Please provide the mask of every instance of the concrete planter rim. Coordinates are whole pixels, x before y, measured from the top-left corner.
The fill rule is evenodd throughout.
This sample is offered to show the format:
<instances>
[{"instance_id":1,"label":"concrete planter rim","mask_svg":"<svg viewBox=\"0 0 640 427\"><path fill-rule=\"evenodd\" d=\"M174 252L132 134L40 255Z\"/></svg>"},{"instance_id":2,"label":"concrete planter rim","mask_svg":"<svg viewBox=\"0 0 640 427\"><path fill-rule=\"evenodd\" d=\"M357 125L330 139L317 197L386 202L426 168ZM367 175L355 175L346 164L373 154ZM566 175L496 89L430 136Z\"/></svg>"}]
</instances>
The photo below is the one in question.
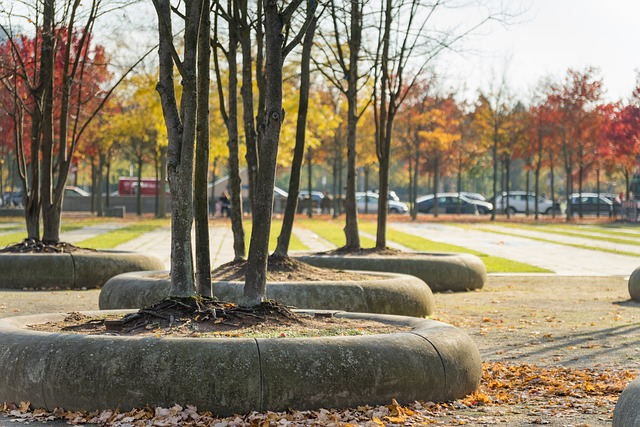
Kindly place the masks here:
<instances>
[{"instance_id":1,"label":"concrete planter rim","mask_svg":"<svg viewBox=\"0 0 640 427\"><path fill-rule=\"evenodd\" d=\"M99 288L112 277L126 272L164 268L164 264L157 257L132 251L100 250L95 252L47 253L0 253L0 288L13 289L45 289L49 288L70 289L86 289Z\"/></svg>"},{"instance_id":2,"label":"concrete planter rim","mask_svg":"<svg viewBox=\"0 0 640 427\"><path fill-rule=\"evenodd\" d=\"M390 255L371 253L372 254L330 253L322 252L316 253L296 252L292 257L315 266L366 271L386 271L412 275L421 279L430 286L433 292L460 292L481 289L486 281L486 268L478 256L466 253L409 251L403 251Z\"/></svg>"},{"instance_id":3,"label":"concrete planter rim","mask_svg":"<svg viewBox=\"0 0 640 427\"><path fill-rule=\"evenodd\" d=\"M387 404L393 397L402 403L420 400L444 401L460 398L476 389L481 375L481 363L477 347L463 331L444 323L411 317L330 311L337 317L378 320L386 323L410 326L412 330L387 334L314 338L168 338L103 336L40 332L26 329L26 325L62 319L65 313L13 317L0 319L0 340L11 344L0 351L0 401L30 401L35 407L63 407L68 410L89 410L117 408L124 410L147 405L164 406L191 404L220 416L254 411L346 407L364 404ZM195 365L183 366L176 363L175 357L184 357ZM115 310L84 313L92 315L127 311Z\"/></svg>"},{"instance_id":4,"label":"concrete planter rim","mask_svg":"<svg viewBox=\"0 0 640 427\"><path fill-rule=\"evenodd\" d=\"M276 300L284 304L303 309L325 309L423 317L431 315L435 312L435 301L430 288L420 279L414 276L391 272L351 271L373 277L361 280L287 281L267 281L267 298ZM98 305L102 309L126 309L139 308L150 305L163 299L169 294L170 280L167 272L150 271L127 273L114 277L107 282L101 291ZM221 300L237 303L241 302L243 294L243 281L217 281L213 280L214 295Z\"/></svg>"}]
</instances>

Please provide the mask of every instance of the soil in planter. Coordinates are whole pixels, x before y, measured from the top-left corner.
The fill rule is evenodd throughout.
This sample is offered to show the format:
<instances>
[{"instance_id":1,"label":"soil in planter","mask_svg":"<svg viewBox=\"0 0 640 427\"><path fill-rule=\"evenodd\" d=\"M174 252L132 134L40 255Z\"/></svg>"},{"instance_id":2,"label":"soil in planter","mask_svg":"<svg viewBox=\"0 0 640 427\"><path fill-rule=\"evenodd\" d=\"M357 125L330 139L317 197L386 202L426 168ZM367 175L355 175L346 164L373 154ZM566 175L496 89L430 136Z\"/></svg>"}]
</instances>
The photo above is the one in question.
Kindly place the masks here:
<instances>
[{"instance_id":1,"label":"soil in planter","mask_svg":"<svg viewBox=\"0 0 640 427\"><path fill-rule=\"evenodd\" d=\"M116 335L168 337L190 337L223 338L234 337L257 338L271 338L364 335L390 333L412 328L385 324L381 322L336 318L330 313L303 314L291 312L287 307L271 301L267 301L255 307L240 307L233 304L219 302L212 299L192 298L190 299L167 299L152 306L124 316L111 315L96 317L92 317L76 312L71 313L61 321L29 326L33 330L52 332L63 332L96 335Z\"/></svg>"},{"instance_id":2,"label":"soil in planter","mask_svg":"<svg viewBox=\"0 0 640 427\"><path fill-rule=\"evenodd\" d=\"M377 276L334 269L317 267L310 265L289 257L276 257L270 256L268 260L267 282L317 281L365 280L375 279ZM246 260L234 261L221 265L212 271L212 280L237 281L244 281L248 264Z\"/></svg>"},{"instance_id":3,"label":"soil in planter","mask_svg":"<svg viewBox=\"0 0 640 427\"><path fill-rule=\"evenodd\" d=\"M0 250L0 253L78 253L94 253L98 251L94 249L84 248L78 247L70 243L65 242L47 243L40 240L32 239L24 239L22 242L10 245Z\"/></svg>"}]
</instances>

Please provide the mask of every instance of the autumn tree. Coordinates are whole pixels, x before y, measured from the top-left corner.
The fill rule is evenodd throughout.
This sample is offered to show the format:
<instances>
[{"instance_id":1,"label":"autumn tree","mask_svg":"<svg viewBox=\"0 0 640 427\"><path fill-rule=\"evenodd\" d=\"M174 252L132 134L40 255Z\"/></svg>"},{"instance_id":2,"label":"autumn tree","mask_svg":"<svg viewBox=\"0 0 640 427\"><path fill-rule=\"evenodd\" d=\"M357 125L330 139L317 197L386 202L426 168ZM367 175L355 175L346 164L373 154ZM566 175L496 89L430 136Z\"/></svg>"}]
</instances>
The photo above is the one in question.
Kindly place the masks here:
<instances>
[{"instance_id":1,"label":"autumn tree","mask_svg":"<svg viewBox=\"0 0 640 427\"><path fill-rule=\"evenodd\" d=\"M94 43L93 36L96 19L108 11L125 3L118 1L107 8L101 1L95 0L86 4L76 1L45 0L34 5L23 3L24 10L15 15L11 9L2 11L7 21L0 28L6 39L3 49L2 82L5 89L14 94L14 100L21 104L19 108L24 112L20 125L23 129L16 134L24 138L24 128L29 127L29 144L20 141L19 168L25 203L25 217L29 239L40 240L40 216L42 220L42 242L56 244L59 240L61 212L65 186L77 147L84 133L122 78L114 80L107 69L108 59L104 48ZM34 28L31 35L18 32L16 28L25 31L32 24Z\"/></svg>"},{"instance_id":2,"label":"autumn tree","mask_svg":"<svg viewBox=\"0 0 640 427\"><path fill-rule=\"evenodd\" d=\"M363 84L363 77L369 73L362 73L359 68L362 57L363 8L366 2L351 1L347 3L339 0L330 0L328 4L328 11L331 22L326 28L321 27L318 32L321 40L319 57L313 60L325 78L346 97L347 103L346 147L347 151L347 163L346 192L344 203L346 222L344 230L346 239L345 249L350 250L356 250L360 249L356 200L357 134L357 123L367 105L360 105L358 95Z\"/></svg>"},{"instance_id":3,"label":"autumn tree","mask_svg":"<svg viewBox=\"0 0 640 427\"><path fill-rule=\"evenodd\" d=\"M562 154L566 178L565 197L568 202L573 191L574 166L578 165L579 192L582 193L582 177L588 161L588 156L592 151L589 146L593 139L595 113L597 104L602 96L602 80L597 78L597 70L590 67L582 71L569 69L565 78L562 82L552 85L550 89L549 103L558 113L558 127L561 139ZM566 215L567 222L572 218L571 205L567 204ZM581 212L581 204L578 211Z\"/></svg>"}]
</instances>

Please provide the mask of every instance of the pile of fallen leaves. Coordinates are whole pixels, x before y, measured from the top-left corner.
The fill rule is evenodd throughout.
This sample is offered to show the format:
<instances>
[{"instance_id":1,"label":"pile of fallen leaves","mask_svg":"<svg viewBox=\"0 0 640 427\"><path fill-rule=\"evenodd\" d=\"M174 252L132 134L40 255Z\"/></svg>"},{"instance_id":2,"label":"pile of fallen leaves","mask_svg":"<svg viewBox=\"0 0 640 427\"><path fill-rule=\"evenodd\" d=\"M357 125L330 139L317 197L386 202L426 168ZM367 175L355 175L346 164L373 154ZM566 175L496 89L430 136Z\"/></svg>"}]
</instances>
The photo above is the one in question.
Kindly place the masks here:
<instances>
[{"instance_id":1,"label":"pile of fallen leaves","mask_svg":"<svg viewBox=\"0 0 640 427\"><path fill-rule=\"evenodd\" d=\"M589 369L545 368L527 364L484 363L482 383L475 393L457 401L445 403L417 402L407 405L401 405L394 400L387 406L364 406L339 410L326 410L275 412L258 412L219 419L209 412L198 412L196 407L176 405L170 408L146 408L123 412L112 410L89 412L67 411L58 408L51 412L40 409L31 409L29 402L0 405L0 412L16 419L46 421L63 418L70 424L97 424L113 426L206 426L219 427L242 426L260 427L277 426L308 426L312 425L335 426L440 425L481 425L502 423L508 425L511 417L527 417L530 424L550 424L545 419L558 416L566 420L592 414L602 419L610 419L617 399L628 383L638 374L634 371L622 370L597 371Z\"/></svg>"}]
</instances>

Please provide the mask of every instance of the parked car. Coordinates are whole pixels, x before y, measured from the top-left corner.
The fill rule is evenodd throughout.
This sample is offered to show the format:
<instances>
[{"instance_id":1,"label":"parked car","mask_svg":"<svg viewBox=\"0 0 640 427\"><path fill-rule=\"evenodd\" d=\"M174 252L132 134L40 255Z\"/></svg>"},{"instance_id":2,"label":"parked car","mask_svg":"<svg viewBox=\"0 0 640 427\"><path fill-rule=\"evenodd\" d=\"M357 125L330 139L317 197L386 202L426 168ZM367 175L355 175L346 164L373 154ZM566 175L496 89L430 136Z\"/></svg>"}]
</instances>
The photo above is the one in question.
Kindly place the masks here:
<instances>
[{"instance_id":1,"label":"parked car","mask_svg":"<svg viewBox=\"0 0 640 427\"><path fill-rule=\"evenodd\" d=\"M4 195L4 203L2 203L6 206L22 206L23 202L22 190L17 190L13 192L5 192Z\"/></svg>"},{"instance_id":2,"label":"parked car","mask_svg":"<svg viewBox=\"0 0 640 427\"><path fill-rule=\"evenodd\" d=\"M356 200L357 208L360 213L368 212L369 213L376 213L378 208L379 194L374 192L358 192L356 195ZM389 199L388 204L389 213L400 214L408 213L408 207L405 203L391 199Z\"/></svg>"},{"instance_id":3,"label":"parked car","mask_svg":"<svg viewBox=\"0 0 640 427\"><path fill-rule=\"evenodd\" d=\"M526 213L528 199L529 213L535 213L535 201L537 196L538 204L538 213L548 214L546 215L552 214L555 209L555 213L561 213L560 205L542 197L532 192L520 191L512 191L508 193L504 192L496 197L494 203L494 207L499 211L503 211L512 215L516 213Z\"/></svg>"},{"instance_id":4,"label":"parked car","mask_svg":"<svg viewBox=\"0 0 640 427\"><path fill-rule=\"evenodd\" d=\"M458 213L458 205L460 205L460 214L487 214L493 210L493 206L491 203L478 200L471 199L462 194L456 193L437 193L438 212L445 214L453 214ZM434 213L435 198L433 193L416 199L417 212L422 213Z\"/></svg>"},{"instance_id":5,"label":"parked car","mask_svg":"<svg viewBox=\"0 0 640 427\"><path fill-rule=\"evenodd\" d=\"M475 200L483 201L487 201L486 197L483 195L479 193L469 192L460 192L460 194L470 199Z\"/></svg>"},{"instance_id":6,"label":"parked car","mask_svg":"<svg viewBox=\"0 0 640 427\"><path fill-rule=\"evenodd\" d=\"M596 193L575 193L571 195L569 203L572 215L579 215L581 210L583 215L595 215L599 214L605 216L613 216L614 212L614 205L612 201L603 195L599 195Z\"/></svg>"},{"instance_id":7,"label":"parked car","mask_svg":"<svg viewBox=\"0 0 640 427\"><path fill-rule=\"evenodd\" d=\"M65 199L67 197L89 197L90 193L79 187L73 186L65 186L64 195Z\"/></svg>"}]
</instances>

